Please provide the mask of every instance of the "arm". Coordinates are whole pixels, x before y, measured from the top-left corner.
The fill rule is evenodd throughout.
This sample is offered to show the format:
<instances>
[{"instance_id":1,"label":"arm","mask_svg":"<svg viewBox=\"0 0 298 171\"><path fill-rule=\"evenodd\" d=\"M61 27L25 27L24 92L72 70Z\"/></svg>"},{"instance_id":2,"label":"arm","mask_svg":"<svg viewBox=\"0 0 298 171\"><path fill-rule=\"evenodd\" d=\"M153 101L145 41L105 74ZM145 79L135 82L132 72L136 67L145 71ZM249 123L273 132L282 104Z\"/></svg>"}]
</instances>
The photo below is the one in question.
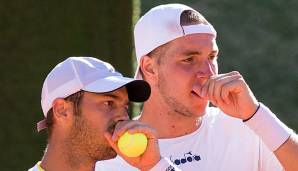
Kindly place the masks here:
<instances>
[{"instance_id":1,"label":"arm","mask_svg":"<svg viewBox=\"0 0 298 171\"><path fill-rule=\"evenodd\" d=\"M275 151L274 152L275 155L278 159L285 169L287 171L297 171L298 169L298 140L297 135L293 133L284 144L283 144Z\"/></svg>"},{"instance_id":2,"label":"arm","mask_svg":"<svg viewBox=\"0 0 298 171\"><path fill-rule=\"evenodd\" d=\"M298 146L297 135L283 123L266 107L262 103L256 112L251 118L243 122L251 129L262 139L264 143L275 155L285 169L286 170L298 170Z\"/></svg>"},{"instance_id":3,"label":"arm","mask_svg":"<svg viewBox=\"0 0 298 171\"><path fill-rule=\"evenodd\" d=\"M243 120L248 120L244 123L251 129L262 139L265 144L275 155L286 170L298 170L298 150L297 135L285 125L267 108L263 105L258 109L259 103L248 86L240 73L235 71L229 73L212 76L202 87L194 87L194 91L198 93L203 98L210 101L213 104L221 109L225 113L233 117L239 118Z\"/></svg>"}]
</instances>

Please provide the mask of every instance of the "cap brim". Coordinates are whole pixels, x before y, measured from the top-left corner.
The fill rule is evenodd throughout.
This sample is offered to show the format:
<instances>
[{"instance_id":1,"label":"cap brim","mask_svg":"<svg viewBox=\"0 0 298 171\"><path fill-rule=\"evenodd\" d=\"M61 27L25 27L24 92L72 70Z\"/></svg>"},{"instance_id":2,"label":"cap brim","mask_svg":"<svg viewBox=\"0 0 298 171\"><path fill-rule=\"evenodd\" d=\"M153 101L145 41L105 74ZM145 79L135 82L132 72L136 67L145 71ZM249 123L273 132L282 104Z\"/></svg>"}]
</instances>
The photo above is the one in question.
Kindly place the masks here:
<instances>
[{"instance_id":1,"label":"cap brim","mask_svg":"<svg viewBox=\"0 0 298 171\"><path fill-rule=\"evenodd\" d=\"M106 77L106 78L95 81L88 85L84 87L83 86L83 90L91 92L100 93L104 93L113 91L120 88L124 86L127 88L128 96L129 100L135 102L143 102L147 100L150 96L151 91L150 86L146 81L142 80L137 80L130 78L119 76L109 76L111 77Z\"/></svg>"}]
</instances>

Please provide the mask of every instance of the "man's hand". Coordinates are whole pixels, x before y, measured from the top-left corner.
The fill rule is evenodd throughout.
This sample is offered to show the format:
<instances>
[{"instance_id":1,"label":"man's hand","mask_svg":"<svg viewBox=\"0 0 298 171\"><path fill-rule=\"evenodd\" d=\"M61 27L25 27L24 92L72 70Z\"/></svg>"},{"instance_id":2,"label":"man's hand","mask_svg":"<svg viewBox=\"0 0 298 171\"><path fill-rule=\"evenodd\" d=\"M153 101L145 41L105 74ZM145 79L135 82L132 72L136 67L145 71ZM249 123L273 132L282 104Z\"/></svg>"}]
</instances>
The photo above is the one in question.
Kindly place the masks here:
<instances>
[{"instance_id":1,"label":"man's hand","mask_svg":"<svg viewBox=\"0 0 298 171\"><path fill-rule=\"evenodd\" d=\"M233 71L228 73L211 76L202 87L194 87L194 91L199 94L203 98L208 99L214 105L220 108L224 112L229 115L244 120L251 117L256 111L258 107L258 102L247 84L240 73L236 71Z\"/></svg>"},{"instance_id":2,"label":"man's hand","mask_svg":"<svg viewBox=\"0 0 298 171\"><path fill-rule=\"evenodd\" d=\"M141 170L148 170L155 166L160 160L161 158L158 143L157 135L156 131L149 127L138 121L132 121L128 120L130 121L122 121L117 124L114 131L113 135L112 135L108 132L105 133L105 136L108 141L114 150L125 160L130 164L135 167L139 168ZM141 156L137 157L128 157L124 155L120 152L118 147L117 144L118 140L127 130L130 134L137 133L143 133L147 136L148 140L148 144L146 150Z\"/></svg>"}]
</instances>

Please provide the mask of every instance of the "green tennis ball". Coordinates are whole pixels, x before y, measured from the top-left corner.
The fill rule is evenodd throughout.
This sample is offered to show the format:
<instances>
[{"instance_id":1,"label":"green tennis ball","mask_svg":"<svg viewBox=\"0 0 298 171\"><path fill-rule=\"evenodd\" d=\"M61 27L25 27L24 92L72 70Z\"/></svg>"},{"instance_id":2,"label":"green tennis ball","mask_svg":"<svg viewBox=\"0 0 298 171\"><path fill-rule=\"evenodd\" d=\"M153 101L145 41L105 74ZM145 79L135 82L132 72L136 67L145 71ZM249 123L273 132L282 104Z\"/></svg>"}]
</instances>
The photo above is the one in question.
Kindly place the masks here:
<instances>
[{"instance_id":1,"label":"green tennis ball","mask_svg":"<svg viewBox=\"0 0 298 171\"><path fill-rule=\"evenodd\" d=\"M146 136L142 133L139 133L131 134L127 132L121 136L118 141L118 147L121 152L122 153L128 157L137 157L143 154L145 151L146 150L148 141Z\"/></svg>"}]
</instances>

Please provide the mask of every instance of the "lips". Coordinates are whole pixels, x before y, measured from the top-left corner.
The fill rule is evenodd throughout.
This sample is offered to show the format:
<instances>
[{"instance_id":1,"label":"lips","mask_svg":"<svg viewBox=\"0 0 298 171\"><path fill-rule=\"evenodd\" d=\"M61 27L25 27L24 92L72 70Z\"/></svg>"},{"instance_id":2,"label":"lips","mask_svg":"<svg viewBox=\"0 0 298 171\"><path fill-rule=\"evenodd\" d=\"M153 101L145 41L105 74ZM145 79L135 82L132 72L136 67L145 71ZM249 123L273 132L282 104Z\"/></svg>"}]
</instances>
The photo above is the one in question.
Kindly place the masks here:
<instances>
[{"instance_id":1,"label":"lips","mask_svg":"<svg viewBox=\"0 0 298 171\"><path fill-rule=\"evenodd\" d=\"M191 94L196 95L194 96L201 98L199 99L203 99L205 98L200 95L202 88L204 84L204 81L202 80L197 80L193 85L191 92Z\"/></svg>"},{"instance_id":2,"label":"lips","mask_svg":"<svg viewBox=\"0 0 298 171\"><path fill-rule=\"evenodd\" d=\"M109 127L107 129L108 132L112 134L113 134L116 126L119 122L124 121L126 121L122 119L117 121L112 121L109 125Z\"/></svg>"},{"instance_id":3,"label":"lips","mask_svg":"<svg viewBox=\"0 0 298 171\"><path fill-rule=\"evenodd\" d=\"M108 127L107 131L112 134L113 134L114 130L115 130L116 122L115 122L111 123L112 124Z\"/></svg>"},{"instance_id":4,"label":"lips","mask_svg":"<svg viewBox=\"0 0 298 171\"><path fill-rule=\"evenodd\" d=\"M193 90L192 89L191 94L192 94L197 97L201 99L203 99L200 95Z\"/></svg>"}]
</instances>

